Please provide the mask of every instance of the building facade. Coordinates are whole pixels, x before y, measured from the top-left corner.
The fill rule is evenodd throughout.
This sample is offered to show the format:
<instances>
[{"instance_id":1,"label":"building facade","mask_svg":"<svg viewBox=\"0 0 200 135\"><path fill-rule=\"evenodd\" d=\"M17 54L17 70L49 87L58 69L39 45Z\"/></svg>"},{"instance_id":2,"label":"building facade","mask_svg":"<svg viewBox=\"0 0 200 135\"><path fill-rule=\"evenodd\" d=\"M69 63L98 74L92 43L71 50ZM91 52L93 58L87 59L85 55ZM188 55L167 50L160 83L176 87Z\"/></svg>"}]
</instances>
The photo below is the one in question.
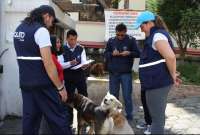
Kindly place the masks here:
<instances>
[{"instance_id":1,"label":"building facade","mask_svg":"<svg viewBox=\"0 0 200 135\"><path fill-rule=\"evenodd\" d=\"M22 101L21 94L19 86L19 79L18 68L16 58L16 54L14 49L13 40L13 34L16 28L25 17L27 16L28 12L37 7L43 4L48 5L50 5L55 9L56 15L59 21L56 25L52 32L53 34L57 34L60 38L64 39L64 38L66 34L66 30L70 28L75 28L75 22L62 10L51 0L1 0L0 3L0 53L4 51L6 49L7 51L0 58L0 65L3 65L3 73L0 73L0 119L2 119L7 115L12 115L21 116L22 110ZM64 0L67 1L69 0Z\"/></svg>"}]
</instances>

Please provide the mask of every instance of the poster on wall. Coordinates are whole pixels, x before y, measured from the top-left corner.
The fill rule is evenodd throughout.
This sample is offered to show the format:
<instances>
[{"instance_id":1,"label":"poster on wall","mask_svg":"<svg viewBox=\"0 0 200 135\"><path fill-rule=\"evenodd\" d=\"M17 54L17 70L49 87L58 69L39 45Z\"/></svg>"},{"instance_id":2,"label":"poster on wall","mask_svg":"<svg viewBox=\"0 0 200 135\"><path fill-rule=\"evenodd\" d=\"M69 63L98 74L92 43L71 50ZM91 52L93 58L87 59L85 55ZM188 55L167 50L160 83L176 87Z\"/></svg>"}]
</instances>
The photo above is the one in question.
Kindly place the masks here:
<instances>
[{"instance_id":1,"label":"poster on wall","mask_svg":"<svg viewBox=\"0 0 200 135\"><path fill-rule=\"evenodd\" d=\"M141 11L127 10L105 10L105 26L106 30L105 37L105 41L109 41L107 40L111 37L113 37L117 34L115 34L115 29L116 25L120 23L124 23L127 27L127 34L128 34L134 37L138 40L143 40L145 37L144 33L139 29L135 30L134 27L134 25L136 18L140 12Z\"/></svg>"}]
</instances>

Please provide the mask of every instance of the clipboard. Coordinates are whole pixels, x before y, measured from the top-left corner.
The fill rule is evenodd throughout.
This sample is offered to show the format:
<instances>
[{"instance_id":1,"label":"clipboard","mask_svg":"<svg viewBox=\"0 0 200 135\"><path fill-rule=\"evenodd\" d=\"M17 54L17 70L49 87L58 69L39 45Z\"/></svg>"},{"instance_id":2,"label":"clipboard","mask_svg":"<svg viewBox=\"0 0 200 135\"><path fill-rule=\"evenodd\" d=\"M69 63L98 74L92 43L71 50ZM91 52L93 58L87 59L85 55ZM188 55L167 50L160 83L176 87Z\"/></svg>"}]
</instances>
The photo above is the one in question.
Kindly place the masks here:
<instances>
[{"instance_id":1,"label":"clipboard","mask_svg":"<svg viewBox=\"0 0 200 135\"><path fill-rule=\"evenodd\" d=\"M89 64L95 61L91 59L90 59L86 61L85 62L71 68L73 70L79 69L80 68L84 65Z\"/></svg>"}]
</instances>

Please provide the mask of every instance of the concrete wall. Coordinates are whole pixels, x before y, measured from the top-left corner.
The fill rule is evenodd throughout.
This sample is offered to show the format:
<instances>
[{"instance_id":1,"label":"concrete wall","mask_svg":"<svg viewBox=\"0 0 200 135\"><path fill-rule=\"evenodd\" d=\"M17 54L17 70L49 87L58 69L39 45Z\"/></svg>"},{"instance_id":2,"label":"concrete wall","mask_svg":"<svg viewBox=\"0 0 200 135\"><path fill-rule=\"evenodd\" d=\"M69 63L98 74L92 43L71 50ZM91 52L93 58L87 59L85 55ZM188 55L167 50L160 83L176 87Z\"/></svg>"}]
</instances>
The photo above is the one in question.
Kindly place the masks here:
<instances>
[{"instance_id":1,"label":"concrete wall","mask_svg":"<svg viewBox=\"0 0 200 135\"><path fill-rule=\"evenodd\" d=\"M49 2L49 6L50 5L54 8L56 15L56 16L58 19L63 25L66 29L69 28L75 28L76 24L75 21L70 18L70 16L64 13L63 14L63 10L62 12L59 7L50 0Z\"/></svg>"},{"instance_id":2,"label":"concrete wall","mask_svg":"<svg viewBox=\"0 0 200 135\"><path fill-rule=\"evenodd\" d=\"M2 118L7 114L19 114L21 113L21 109L18 105L19 101L21 104L21 96L19 90L18 77L17 70L17 64L15 58L15 54L13 46L11 40L11 36L9 39L10 32L13 28L14 30L15 25L19 18L17 16L13 16L10 12L7 12L8 1L6 0L2 0L1 2L2 6L1 13L1 19L2 17L1 26L1 50L3 50L7 48L9 49L3 56L1 60L1 65L2 63L4 67L4 71L3 74L0 75L0 84L1 82L0 89L0 114L0 118Z\"/></svg>"},{"instance_id":3,"label":"concrete wall","mask_svg":"<svg viewBox=\"0 0 200 135\"><path fill-rule=\"evenodd\" d=\"M5 53L0 61L0 63L4 65L4 70L3 74L0 74L0 119L2 119L7 115L12 115L21 116L22 110L22 101L21 94L19 86L19 80L18 67L16 59L16 55L13 44L13 33L20 22L22 20L27 16L27 13L36 7L43 4L51 5L53 6L55 10L59 20L61 21L61 25L66 28L75 28L75 24L73 20L68 16L61 11L55 4L48 0L1 0L0 2L2 6L1 5L0 16L1 21L0 26L0 50L2 50L8 48L9 50Z\"/></svg>"},{"instance_id":4,"label":"concrete wall","mask_svg":"<svg viewBox=\"0 0 200 135\"><path fill-rule=\"evenodd\" d=\"M145 0L129 0L129 9L136 10L145 10ZM124 9L124 4L125 4L124 0L121 0L119 3L118 9Z\"/></svg>"},{"instance_id":5,"label":"concrete wall","mask_svg":"<svg viewBox=\"0 0 200 135\"><path fill-rule=\"evenodd\" d=\"M78 22L76 25L76 29L79 35L79 36L78 40L83 41L88 41L103 42L105 38L104 35L105 37L105 23L97 22Z\"/></svg>"},{"instance_id":6,"label":"concrete wall","mask_svg":"<svg viewBox=\"0 0 200 135\"><path fill-rule=\"evenodd\" d=\"M2 13L3 15L2 10L3 6L1 5L3 5L3 1L0 1L0 33L2 33L2 29L3 29L2 24L3 20L2 22ZM4 37L0 36L0 53L1 51L2 47L1 49L2 43L2 38ZM1 58L0 61L1 63Z\"/></svg>"},{"instance_id":7,"label":"concrete wall","mask_svg":"<svg viewBox=\"0 0 200 135\"><path fill-rule=\"evenodd\" d=\"M145 0L129 0L129 9L138 10L145 10Z\"/></svg>"},{"instance_id":8,"label":"concrete wall","mask_svg":"<svg viewBox=\"0 0 200 135\"><path fill-rule=\"evenodd\" d=\"M80 0L71 0L73 4L81 3L80 2Z\"/></svg>"},{"instance_id":9,"label":"concrete wall","mask_svg":"<svg viewBox=\"0 0 200 135\"><path fill-rule=\"evenodd\" d=\"M3 33L2 32L2 28L3 30L2 25L2 10L3 6L1 5L3 5L3 1L0 1L0 33ZM0 52L2 52L2 38L4 37L0 36ZM1 80L2 76L0 73L0 85L1 87L2 85L2 81ZM0 97L2 96L2 88L0 87ZM0 110L2 109L1 108L2 100L0 98ZM0 58L0 64L2 64L2 60ZM1 115L1 111L0 111L0 112ZM1 35L2 35L3 34L1 34Z\"/></svg>"},{"instance_id":10,"label":"concrete wall","mask_svg":"<svg viewBox=\"0 0 200 135\"><path fill-rule=\"evenodd\" d=\"M69 12L71 19L72 19L77 22L78 20L79 22L79 12Z\"/></svg>"}]
</instances>

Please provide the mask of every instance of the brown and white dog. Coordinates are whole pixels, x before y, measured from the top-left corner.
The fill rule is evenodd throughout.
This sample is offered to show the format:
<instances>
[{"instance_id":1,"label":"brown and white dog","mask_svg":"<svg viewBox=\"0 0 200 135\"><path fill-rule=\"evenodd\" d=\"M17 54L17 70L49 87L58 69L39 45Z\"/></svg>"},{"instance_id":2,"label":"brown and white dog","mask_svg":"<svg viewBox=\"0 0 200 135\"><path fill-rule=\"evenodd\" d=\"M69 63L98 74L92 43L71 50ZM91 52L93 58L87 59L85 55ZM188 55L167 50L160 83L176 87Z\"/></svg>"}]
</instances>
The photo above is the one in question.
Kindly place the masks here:
<instances>
[{"instance_id":1,"label":"brown and white dog","mask_svg":"<svg viewBox=\"0 0 200 135\"><path fill-rule=\"evenodd\" d=\"M127 120L124 116L122 112L122 107L118 108L120 107L114 107L114 105L112 105L113 101L113 100L117 100L114 96L108 93L107 94L104 98L101 104L102 107L105 108L112 106L113 107L112 110L109 115L110 115L110 119L108 120L113 121L113 126L111 129L109 125L108 127L105 122L104 125L105 123L104 128L105 131L107 129L105 128L110 128L111 131L110 134L134 134L134 132L130 125L129 124Z\"/></svg>"},{"instance_id":2,"label":"brown and white dog","mask_svg":"<svg viewBox=\"0 0 200 135\"><path fill-rule=\"evenodd\" d=\"M122 113L122 111L120 110L118 111L117 111L110 116L112 117L114 122L114 126L112 132L112 134L134 134L134 132L132 128L129 124L127 120Z\"/></svg>"},{"instance_id":3,"label":"brown and white dog","mask_svg":"<svg viewBox=\"0 0 200 135\"><path fill-rule=\"evenodd\" d=\"M71 97L69 99L67 103L69 105L75 108L78 112L78 133L81 134L82 134L82 128L84 123L86 123L91 126L90 127L88 134L112 134L114 126L115 126L114 123L113 119L111 116L115 114L116 114L116 110L121 109L122 109L122 105L120 101L112 95L108 93L107 94L102 101L100 105L95 104L93 101L88 98L84 96L79 94L75 94Z\"/></svg>"}]
</instances>

